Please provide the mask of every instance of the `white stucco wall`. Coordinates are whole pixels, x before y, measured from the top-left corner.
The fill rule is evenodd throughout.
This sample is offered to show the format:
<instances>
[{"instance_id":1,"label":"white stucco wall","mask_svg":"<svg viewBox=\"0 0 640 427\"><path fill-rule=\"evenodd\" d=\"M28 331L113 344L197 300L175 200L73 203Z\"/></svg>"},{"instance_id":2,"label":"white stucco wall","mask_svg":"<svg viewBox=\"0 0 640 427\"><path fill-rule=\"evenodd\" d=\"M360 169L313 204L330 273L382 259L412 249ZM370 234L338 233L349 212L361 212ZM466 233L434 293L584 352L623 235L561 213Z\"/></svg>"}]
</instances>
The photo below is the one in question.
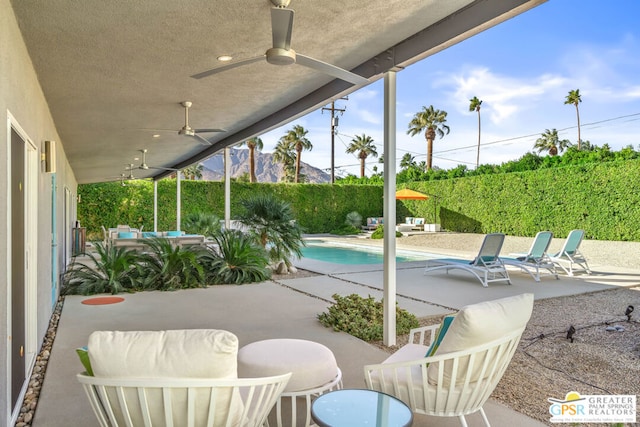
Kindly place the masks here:
<instances>
[{"instance_id":1,"label":"white stucco wall","mask_svg":"<svg viewBox=\"0 0 640 427\"><path fill-rule=\"evenodd\" d=\"M61 246L63 233L62 224L64 201L64 187L69 188L73 195L77 194L77 183L65 155L61 141L23 40L9 0L0 0L0 265L0 338L6 341L0 347L0 425L7 424L11 413L10 402L8 361L10 304L9 299L10 277L6 267L10 254L10 237L8 230L10 193L8 188L10 171L7 117L10 113L40 152L45 140L56 140L57 150L56 180L57 184L57 236ZM52 175L44 172L44 167L40 167L35 186L38 192L37 233L37 285L36 296L37 318L35 323L37 347L39 348L47 329L52 311L53 299L51 289L51 237ZM61 271L64 261L61 257L58 262Z\"/></svg>"}]
</instances>

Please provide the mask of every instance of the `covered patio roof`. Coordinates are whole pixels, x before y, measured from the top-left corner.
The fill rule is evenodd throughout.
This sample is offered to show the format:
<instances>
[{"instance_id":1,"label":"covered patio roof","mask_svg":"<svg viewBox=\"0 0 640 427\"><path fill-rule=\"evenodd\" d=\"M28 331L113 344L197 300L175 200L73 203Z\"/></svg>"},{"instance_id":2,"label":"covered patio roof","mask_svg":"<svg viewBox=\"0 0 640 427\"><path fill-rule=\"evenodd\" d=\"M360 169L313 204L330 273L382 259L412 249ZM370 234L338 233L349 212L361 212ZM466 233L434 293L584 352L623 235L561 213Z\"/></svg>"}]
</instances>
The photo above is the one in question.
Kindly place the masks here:
<instances>
[{"instance_id":1,"label":"covered patio roof","mask_svg":"<svg viewBox=\"0 0 640 427\"><path fill-rule=\"evenodd\" d=\"M272 46L271 0L214 1L210 0L106 2L99 0L74 1L10 0L61 140L61 144L79 184L116 180L129 164L139 165L140 150L147 149L147 165L182 169L221 150L291 121L363 86L354 85L301 65L275 66L262 61L199 79L191 76L221 65L216 58L222 55L232 55L235 61L261 55ZM289 7L295 11L291 48L303 54L351 71L374 82L390 70L396 71L544 2L540 0L374 0L361 1L325 0L321 1L291 0ZM202 134L212 145L204 145L197 139L178 134L185 121L183 101L190 101L189 121L192 128L220 128L226 131ZM171 172L157 169L135 169L134 176L161 178Z\"/></svg>"}]
</instances>

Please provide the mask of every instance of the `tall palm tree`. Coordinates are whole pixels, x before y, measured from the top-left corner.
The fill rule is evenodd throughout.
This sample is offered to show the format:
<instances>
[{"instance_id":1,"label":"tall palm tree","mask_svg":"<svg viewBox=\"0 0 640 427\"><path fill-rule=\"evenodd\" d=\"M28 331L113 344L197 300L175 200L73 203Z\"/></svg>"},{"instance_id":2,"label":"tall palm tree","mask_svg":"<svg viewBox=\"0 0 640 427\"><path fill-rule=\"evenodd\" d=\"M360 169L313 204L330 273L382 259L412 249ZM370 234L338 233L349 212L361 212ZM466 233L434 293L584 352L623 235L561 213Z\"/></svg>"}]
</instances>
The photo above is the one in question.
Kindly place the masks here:
<instances>
[{"instance_id":1,"label":"tall palm tree","mask_svg":"<svg viewBox=\"0 0 640 427\"><path fill-rule=\"evenodd\" d=\"M540 153L546 150L550 156L554 156L561 152L571 144L568 139L560 140L559 138L557 129L551 129L553 130L546 129L544 133L536 141L533 148L536 149Z\"/></svg>"},{"instance_id":2,"label":"tall palm tree","mask_svg":"<svg viewBox=\"0 0 640 427\"><path fill-rule=\"evenodd\" d=\"M295 157L294 149L293 145L289 139L287 139L286 136L281 137L274 149L272 160L273 163L281 163L283 167L283 176L282 180L289 183L293 178Z\"/></svg>"},{"instance_id":3,"label":"tall palm tree","mask_svg":"<svg viewBox=\"0 0 640 427\"><path fill-rule=\"evenodd\" d=\"M246 145L249 150L249 182L253 183L257 181L255 174L255 150L261 151L263 148L263 141L258 137L254 137L244 142L239 145Z\"/></svg>"},{"instance_id":4,"label":"tall palm tree","mask_svg":"<svg viewBox=\"0 0 640 427\"><path fill-rule=\"evenodd\" d=\"M476 111L478 115L478 140L477 155L476 168L478 168L479 164L480 145L481 139L481 122L480 113L481 105L483 101L474 96L470 101L469 111Z\"/></svg>"},{"instance_id":5,"label":"tall palm tree","mask_svg":"<svg viewBox=\"0 0 640 427\"><path fill-rule=\"evenodd\" d=\"M401 159L400 164L401 169L405 169L416 166L417 164L415 160L415 157L413 156L409 153L405 153Z\"/></svg>"},{"instance_id":6,"label":"tall palm tree","mask_svg":"<svg viewBox=\"0 0 640 427\"><path fill-rule=\"evenodd\" d=\"M360 160L360 168L361 178L364 178L365 174L365 161L368 156L378 157L377 149L374 144L374 140L369 136L362 134L361 136L357 136L353 139L351 143L347 148L346 153L352 154L358 152L358 157Z\"/></svg>"},{"instance_id":7,"label":"tall palm tree","mask_svg":"<svg viewBox=\"0 0 640 427\"><path fill-rule=\"evenodd\" d=\"M431 105L428 107L423 106L423 110L415 114L415 115L409 124L409 130L406 132L412 136L414 136L425 130L425 137L427 141L427 155L426 170L430 170L432 167L432 162L433 142L437 134L441 138L450 132L450 128L445 124L447 115L448 112L437 110Z\"/></svg>"},{"instance_id":8,"label":"tall palm tree","mask_svg":"<svg viewBox=\"0 0 640 427\"><path fill-rule=\"evenodd\" d=\"M581 143L580 124L580 120L578 104L581 102L581 96L579 92L579 88L574 90L570 90L568 94L565 99L564 105L570 104L574 105L576 109L577 119L578 139L577 146L578 150L581 150Z\"/></svg>"},{"instance_id":9,"label":"tall palm tree","mask_svg":"<svg viewBox=\"0 0 640 427\"><path fill-rule=\"evenodd\" d=\"M304 129L304 127L300 125L295 125L293 129L289 131L285 137L291 142L293 146L296 153L295 162L295 178L294 182L298 183L300 179L300 175L301 153L303 149L309 151L313 148L312 144L306 137L308 131Z\"/></svg>"},{"instance_id":10,"label":"tall palm tree","mask_svg":"<svg viewBox=\"0 0 640 427\"><path fill-rule=\"evenodd\" d=\"M186 180L197 180L202 179L203 176L202 171L203 173L203 168L202 164L196 164L187 167L181 170L182 173Z\"/></svg>"}]
</instances>

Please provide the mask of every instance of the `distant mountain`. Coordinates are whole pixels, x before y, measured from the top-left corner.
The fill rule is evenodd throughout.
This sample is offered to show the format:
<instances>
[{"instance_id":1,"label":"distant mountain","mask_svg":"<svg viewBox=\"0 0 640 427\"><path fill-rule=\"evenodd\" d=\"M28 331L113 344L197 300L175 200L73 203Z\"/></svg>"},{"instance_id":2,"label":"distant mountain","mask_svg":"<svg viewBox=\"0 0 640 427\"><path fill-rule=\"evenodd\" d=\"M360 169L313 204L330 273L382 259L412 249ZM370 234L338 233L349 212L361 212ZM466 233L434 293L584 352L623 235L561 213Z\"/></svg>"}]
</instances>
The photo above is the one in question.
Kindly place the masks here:
<instances>
[{"instance_id":1,"label":"distant mountain","mask_svg":"<svg viewBox=\"0 0 640 427\"><path fill-rule=\"evenodd\" d=\"M280 182L283 174L282 164L272 162L272 154L255 151L255 173L258 182ZM218 154L200 163L204 166L203 174L203 180L219 181L224 179L224 155ZM231 177L235 178L249 172L249 149L231 149ZM305 182L314 183L326 183L330 181L330 175L319 169L309 165L301 161L301 173L307 176Z\"/></svg>"}]
</instances>

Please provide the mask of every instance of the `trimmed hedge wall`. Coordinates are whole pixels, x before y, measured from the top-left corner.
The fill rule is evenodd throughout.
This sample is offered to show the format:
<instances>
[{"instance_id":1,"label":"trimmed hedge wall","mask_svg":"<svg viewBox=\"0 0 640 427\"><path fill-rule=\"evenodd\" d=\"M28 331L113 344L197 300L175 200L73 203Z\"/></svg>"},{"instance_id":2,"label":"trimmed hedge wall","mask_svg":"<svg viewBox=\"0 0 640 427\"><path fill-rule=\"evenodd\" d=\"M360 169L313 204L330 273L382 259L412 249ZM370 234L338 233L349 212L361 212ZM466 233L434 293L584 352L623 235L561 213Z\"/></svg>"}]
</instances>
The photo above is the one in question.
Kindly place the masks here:
<instances>
[{"instance_id":1,"label":"trimmed hedge wall","mask_svg":"<svg viewBox=\"0 0 640 427\"><path fill-rule=\"evenodd\" d=\"M509 235L534 236L539 230L551 230L557 238L564 238L572 228L584 228L588 239L623 241L640 241L640 160L623 161L545 169L527 172L485 175L447 180L410 183L408 187L424 193L437 196L425 201L399 201L397 205L397 222L403 222L405 216L424 217L427 223L438 222L445 230L480 233L503 232ZM383 187L376 185L281 184L256 184L232 182L231 218L239 213L239 201L252 191L269 192L291 203L296 217L307 233L326 233L343 225L347 214L355 210L364 217L383 215ZM153 230L153 184L145 181L134 181L123 187L116 183L79 185L81 201L78 206L78 218L88 231L90 239L101 238L100 226L110 227L124 223ZM224 218L224 182L182 181L182 217L194 212L208 212ZM176 229L176 180L163 180L158 182L158 230Z\"/></svg>"},{"instance_id":2,"label":"trimmed hedge wall","mask_svg":"<svg viewBox=\"0 0 640 427\"><path fill-rule=\"evenodd\" d=\"M349 212L356 211L364 217L382 215L383 191L382 186L356 185L347 186L320 184L285 184L245 183L231 182L231 217L234 218L241 211L240 201L253 192L271 193L290 203L298 221L306 233L324 233L342 226ZM87 228L88 238L93 240L102 239L101 224L107 228L114 227L118 224L128 224L135 227L144 226L144 230L153 230L153 183L146 181L130 181L125 188L118 183L85 184L78 187L81 201L78 206L78 218L83 226ZM181 217L184 218L191 213L203 212L212 213L224 219L224 182L182 180L181 185ZM158 230L176 230L176 180L165 179L158 182Z\"/></svg>"}]
</instances>

